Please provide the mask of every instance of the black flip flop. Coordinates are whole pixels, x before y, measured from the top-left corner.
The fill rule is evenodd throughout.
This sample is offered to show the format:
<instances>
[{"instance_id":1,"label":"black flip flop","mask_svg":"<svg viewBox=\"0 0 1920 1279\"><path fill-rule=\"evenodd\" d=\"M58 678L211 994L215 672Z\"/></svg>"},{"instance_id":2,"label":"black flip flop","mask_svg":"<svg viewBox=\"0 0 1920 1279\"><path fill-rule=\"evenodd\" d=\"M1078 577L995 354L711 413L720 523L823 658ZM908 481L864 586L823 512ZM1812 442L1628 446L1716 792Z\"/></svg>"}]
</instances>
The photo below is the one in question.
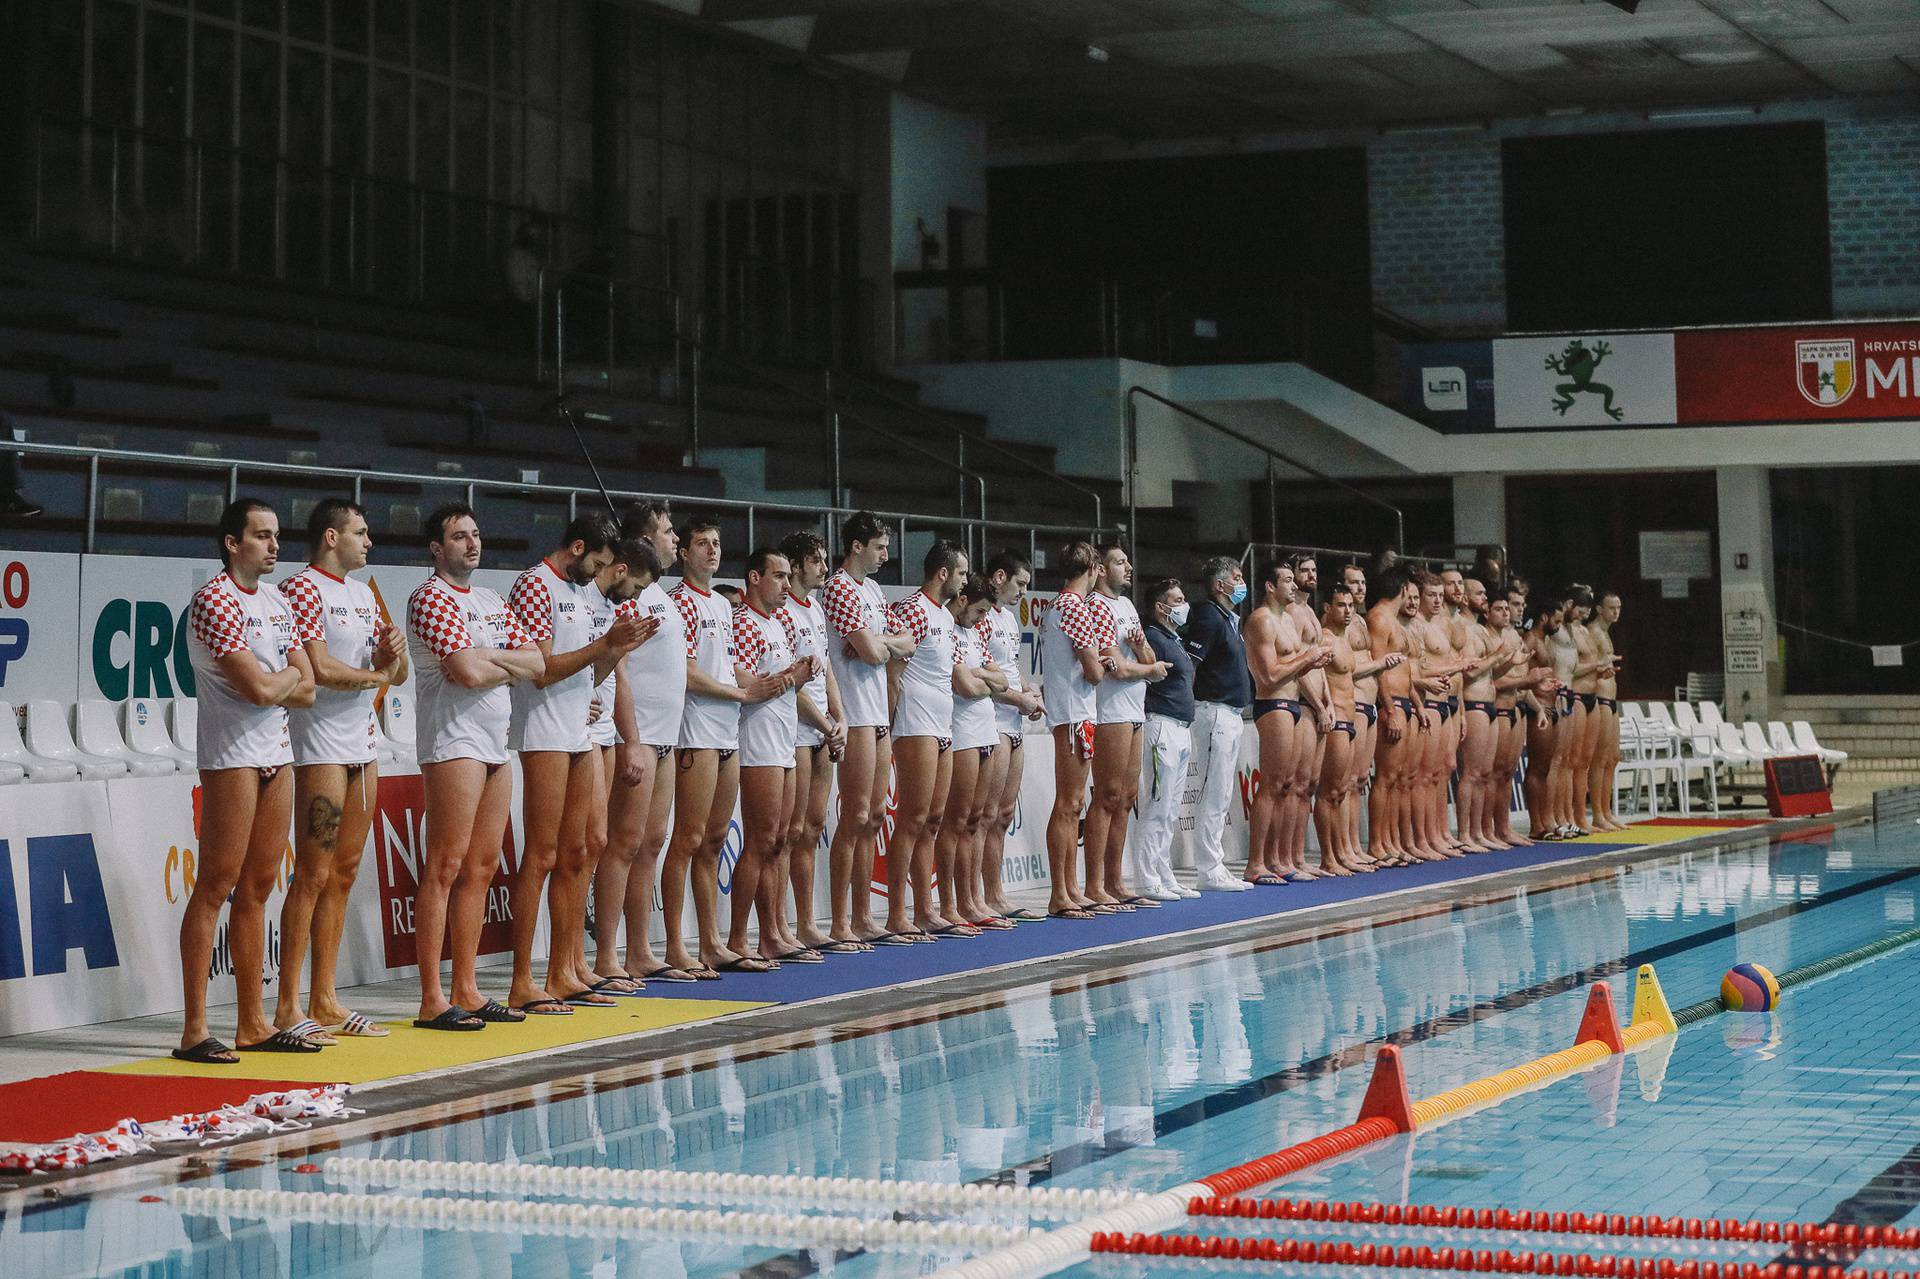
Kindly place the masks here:
<instances>
[{"instance_id":1,"label":"black flip flop","mask_svg":"<svg viewBox=\"0 0 1920 1279\"><path fill-rule=\"evenodd\" d=\"M753 975L762 975L778 971L781 965L777 962L755 956L741 956L717 966L716 971L722 973L737 973Z\"/></svg>"},{"instance_id":2,"label":"black flip flop","mask_svg":"<svg viewBox=\"0 0 1920 1279\"><path fill-rule=\"evenodd\" d=\"M515 1024L526 1021L526 1014L509 1008L495 1000L489 999L479 1007L472 1010L470 1015L486 1023Z\"/></svg>"},{"instance_id":3,"label":"black flip flop","mask_svg":"<svg viewBox=\"0 0 1920 1279\"><path fill-rule=\"evenodd\" d=\"M610 1008L616 1006L614 1002L601 1002L597 999L588 998L588 996L598 993L590 989L583 989L560 997L563 1002L571 1006L590 1008ZM609 995L604 997L611 1001L613 997Z\"/></svg>"},{"instance_id":4,"label":"black flip flop","mask_svg":"<svg viewBox=\"0 0 1920 1279\"><path fill-rule=\"evenodd\" d=\"M914 944L906 934L885 933L872 939L870 944L886 946L906 946Z\"/></svg>"},{"instance_id":5,"label":"black flip flop","mask_svg":"<svg viewBox=\"0 0 1920 1279\"><path fill-rule=\"evenodd\" d=\"M1073 907L1065 910L1048 912L1048 918L1082 921L1095 919L1099 917L1090 909L1078 907Z\"/></svg>"},{"instance_id":6,"label":"black flip flop","mask_svg":"<svg viewBox=\"0 0 1920 1279\"><path fill-rule=\"evenodd\" d=\"M210 1037L189 1048L172 1050L171 1056L176 1059L197 1064L220 1065L236 1065L239 1060L234 1051L216 1038Z\"/></svg>"},{"instance_id":7,"label":"black flip flop","mask_svg":"<svg viewBox=\"0 0 1920 1279\"><path fill-rule=\"evenodd\" d=\"M824 958L818 950L808 947L804 947L778 956L777 962L784 963L789 962L807 964L816 964L825 962Z\"/></svg>"},{"instance_id":8,"label":"black flip flop","mask_svg":"<svg viewBox=\"0 0 1920 1279\"><path fill-rule=\"evenodd\" d=\"M698 981L691 970L662 965L635 980L648 981L656 980L671 983L689 984Z\"/></svg>"},{"instance_id":9,"label":"black flip flop","mask_svg":"<svg viewBox=\"0 0 1920 1279\"><path fill-rule=\"evenodd\" d=\"M864 944L846 940L835 940L813 948L820 954L840 955L865 953L872 948Z\"/></svg>"},{"instance_id":10,"label":"black flip flop","mask_svg":"<svg viewBox=\"0 0 1920 1279\"><path fill-rule=\"evenodd\" d=\"M529 1001L515 1009L525 1015L536 1016L573 1016L571 1007L561 1000L548 997L544 997Z\"/></svg>"},{"instance_id":11,"label":"black flip flop","mask_svg":"<svg viewBox=\"0 0 1920 1279\"><path fill-rule=\"evenodd\" d=\"M432 1019L414 1019L413 1026L424 1030L470 1032L485 1030L486 1023L483 1019L456 1006L451 1006Z\"/></svg>"},{"instance_id":12,"label":"black flip flop","mask_svg":"<svg viewBox=\"0 0 1920 1279\"><path fill-rule=\"evenodd\" d=\"M1127 903L1139 908L1160 908L1163 903L1151 898L1136 895L1125 899Z\"/></svg>"},{"instance_id":13,"label":"black flip flop","mask_svg":"<svg viewBox=\"0 0 1920 1279\"><path fill-rule=\"evenodd\" d=\"M1001 917L1012 920L1016 923L1025 922L1037 922L1049 917L1047 914L1028 908L1018 908Z\"/></svg>"},{"instance_id":14,"label":"black flip flop","mask_svg":"<svg viewBox=\"0 0 1920 1279\"><path fill-rule=\"evenodd\" d=\"M243 1053L252 1052L302 1054L315 1054L322 1051L322 1047L290 1031L282 1030L252 1045L236 1045L236 1051Z\"/></svg>"},{"instance_id":15,"label":"black flip flop","mask_svg":"<svg viewBox=\"0 0 1920 1279\"><path fill-rule=\"evenodd\" d=\"M702 964L686 971L690 971L697 981L712 981L720 979L721 974L712 968Z\"/></svg>"},{"instance_id":16,"label":"black flip flop","mask_svg":"<svg viewBox=\"0 0 1920 1279\"><path fill-rule=\"evenodd\" d=\"M622 976L602 977L590 987L588 991L618 998L627 998L644 997L643 989L639 979ZM617 988L621 983L625 983L623 987Z\"/></svg>"}]
</instances>

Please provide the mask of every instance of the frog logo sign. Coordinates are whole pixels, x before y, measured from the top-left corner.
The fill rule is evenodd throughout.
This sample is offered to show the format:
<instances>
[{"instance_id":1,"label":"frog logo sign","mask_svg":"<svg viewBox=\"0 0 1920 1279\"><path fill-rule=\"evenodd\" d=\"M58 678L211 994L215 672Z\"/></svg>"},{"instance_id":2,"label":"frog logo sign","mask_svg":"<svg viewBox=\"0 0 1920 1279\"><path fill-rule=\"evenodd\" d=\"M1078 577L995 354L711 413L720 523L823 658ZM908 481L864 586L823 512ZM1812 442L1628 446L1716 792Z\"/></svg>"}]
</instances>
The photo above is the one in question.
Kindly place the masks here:
<instances>
[{"instance_id":1,"label":"frog logo sign","mask_svg":"<svg viewBox=\"0 0 1920 1279\"><path fill-rule=\"evenodd\" d=\"M1624 416L1625 410L1614 406L1614 388L1592 380L1598 367L1613 350L1604 339L1589 348L1581 338L1572 338L1560 353L1544 356L1544 367L1547 371L1571 380L1555 385L1552 409L1563 417L1574 404L1576 395L1593 394L1602 396L1602 410L1610 418L1619 422Z\"/></svg>"},{"instance_id":2,"label":"frog logo sign","mask_svg":"<svg viewBox=\"0 0 1920 1279\"><path fill-rule=\"evenodd\" d=\"M1796 341L1795 346L1797 373L1796 384L1803 397L1818 407L1832 407L1844 403L1856 387L1855 343L1852 339L1830 340Z\"/></svg>"}]
</instances>

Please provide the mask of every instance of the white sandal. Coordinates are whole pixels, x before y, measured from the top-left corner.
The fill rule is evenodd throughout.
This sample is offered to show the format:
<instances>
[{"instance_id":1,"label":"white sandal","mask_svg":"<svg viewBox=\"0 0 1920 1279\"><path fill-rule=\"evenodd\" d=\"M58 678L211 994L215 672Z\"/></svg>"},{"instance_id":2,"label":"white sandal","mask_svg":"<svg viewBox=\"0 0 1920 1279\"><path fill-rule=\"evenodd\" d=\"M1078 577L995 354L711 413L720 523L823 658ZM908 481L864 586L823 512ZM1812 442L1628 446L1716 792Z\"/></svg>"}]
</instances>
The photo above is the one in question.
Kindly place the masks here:
<instances>
[{"instance_id":1,"label":"white sandal","mask_svg":"<svg viewBox=\"0 0 1920 1279\"><path fill-rule=\"evenodd\" d=\"M376 1038L389 1036L391 1032L358 1012L350 1012L348 1016L335 1030L340 1034L353 1037L367 1037Z\"/></svg>"}]
</instances>

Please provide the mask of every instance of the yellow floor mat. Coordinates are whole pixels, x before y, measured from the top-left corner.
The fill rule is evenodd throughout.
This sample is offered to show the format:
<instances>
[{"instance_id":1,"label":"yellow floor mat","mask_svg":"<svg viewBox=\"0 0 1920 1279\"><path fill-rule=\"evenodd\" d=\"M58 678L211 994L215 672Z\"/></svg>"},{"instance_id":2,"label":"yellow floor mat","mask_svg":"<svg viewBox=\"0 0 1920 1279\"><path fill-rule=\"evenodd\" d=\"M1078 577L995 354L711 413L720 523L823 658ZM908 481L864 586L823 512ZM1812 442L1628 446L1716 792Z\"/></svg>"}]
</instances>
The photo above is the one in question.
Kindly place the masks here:
<instances>
[{"instance_id":1,"label":"yellow floor mat","mask_svg":"<svg viewBox=\"0 0 1920 1279\"><path fill-rule=\"evenodd\" d=\"M572 1016L529 1016L524 1023L490 1025L481 1032L441 1032L414 1028L410 1019L383 1023L392 1033L386 1038L341 1037L337 1045L314 1054L242 1053L240 1065L201 1065L164 1057L109 1066L104 1069L127 1074L213 1078L238 1074L293 1083L344 1082L359 1085L580 1044L604 1038L705 1020L768 1006L765 1002L643 998L622 1000L610 1008L577 1008Z\"/></svg>"}]
</instances>

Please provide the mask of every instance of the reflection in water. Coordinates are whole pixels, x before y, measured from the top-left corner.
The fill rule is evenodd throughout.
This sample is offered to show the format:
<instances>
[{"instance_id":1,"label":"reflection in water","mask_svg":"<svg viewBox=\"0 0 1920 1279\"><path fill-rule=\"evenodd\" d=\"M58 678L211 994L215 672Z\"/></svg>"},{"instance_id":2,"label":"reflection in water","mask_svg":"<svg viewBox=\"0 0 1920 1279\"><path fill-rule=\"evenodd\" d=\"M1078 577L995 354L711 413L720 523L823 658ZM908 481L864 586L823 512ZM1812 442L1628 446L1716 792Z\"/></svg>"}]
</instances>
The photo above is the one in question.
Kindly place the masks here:
<instances>
[{"instance_id":1,"label":"reflection in water","mask_svg":"<svg viewBox=\"0 0 1920 1279\"><path fill-rule=\"evenodd\" d=\"M1414 1095L1427 1095L1570 1043L1589 978L1616 974L1624 957L1661 947L1660 974L1677 1003L1698 997L1736 957L1760 957L1780 969L1881 936L1913 918L1910 885L1900 884L1796 915L1781 907L1887 873L1899 859L1859 857L1817 844L1755 845L1736 852L1648 867L1530 895L1518 892L1272 950L1205 949L1123 980L1032 985L978 1011L883 1031L821 1034L800 1047L629 1083L589 1078L551 1085L546 1100L349 1147L344 1153L392 1158L697 1170L946 1182L992 1180L1159 1189L1310 1137L1352 1119L1374 1045L1401 1042ZM517 1279L803 1274L827 1267L863 1275L926 1274L951 1256L845 1258L731 1245L489 1234L182 1217L166 1205L108 1198L0 1220L0 1275L149 1274L335 1279L475 1275ZM1481 1202L1498 1143L1442 1159L1449 1130L1379 1145L1295 1184L1293 1193ZM1676 1085L1667 1079L1670 1042L1546 1093L1588 1136L1626 1129ZM1771 1063L1783 1040L1772 1018L1712 1037L1720 1057ZM214 1184L300 1190L321 1188L282 1164L229 1172Z\"/></svg>"}]
</instances>

